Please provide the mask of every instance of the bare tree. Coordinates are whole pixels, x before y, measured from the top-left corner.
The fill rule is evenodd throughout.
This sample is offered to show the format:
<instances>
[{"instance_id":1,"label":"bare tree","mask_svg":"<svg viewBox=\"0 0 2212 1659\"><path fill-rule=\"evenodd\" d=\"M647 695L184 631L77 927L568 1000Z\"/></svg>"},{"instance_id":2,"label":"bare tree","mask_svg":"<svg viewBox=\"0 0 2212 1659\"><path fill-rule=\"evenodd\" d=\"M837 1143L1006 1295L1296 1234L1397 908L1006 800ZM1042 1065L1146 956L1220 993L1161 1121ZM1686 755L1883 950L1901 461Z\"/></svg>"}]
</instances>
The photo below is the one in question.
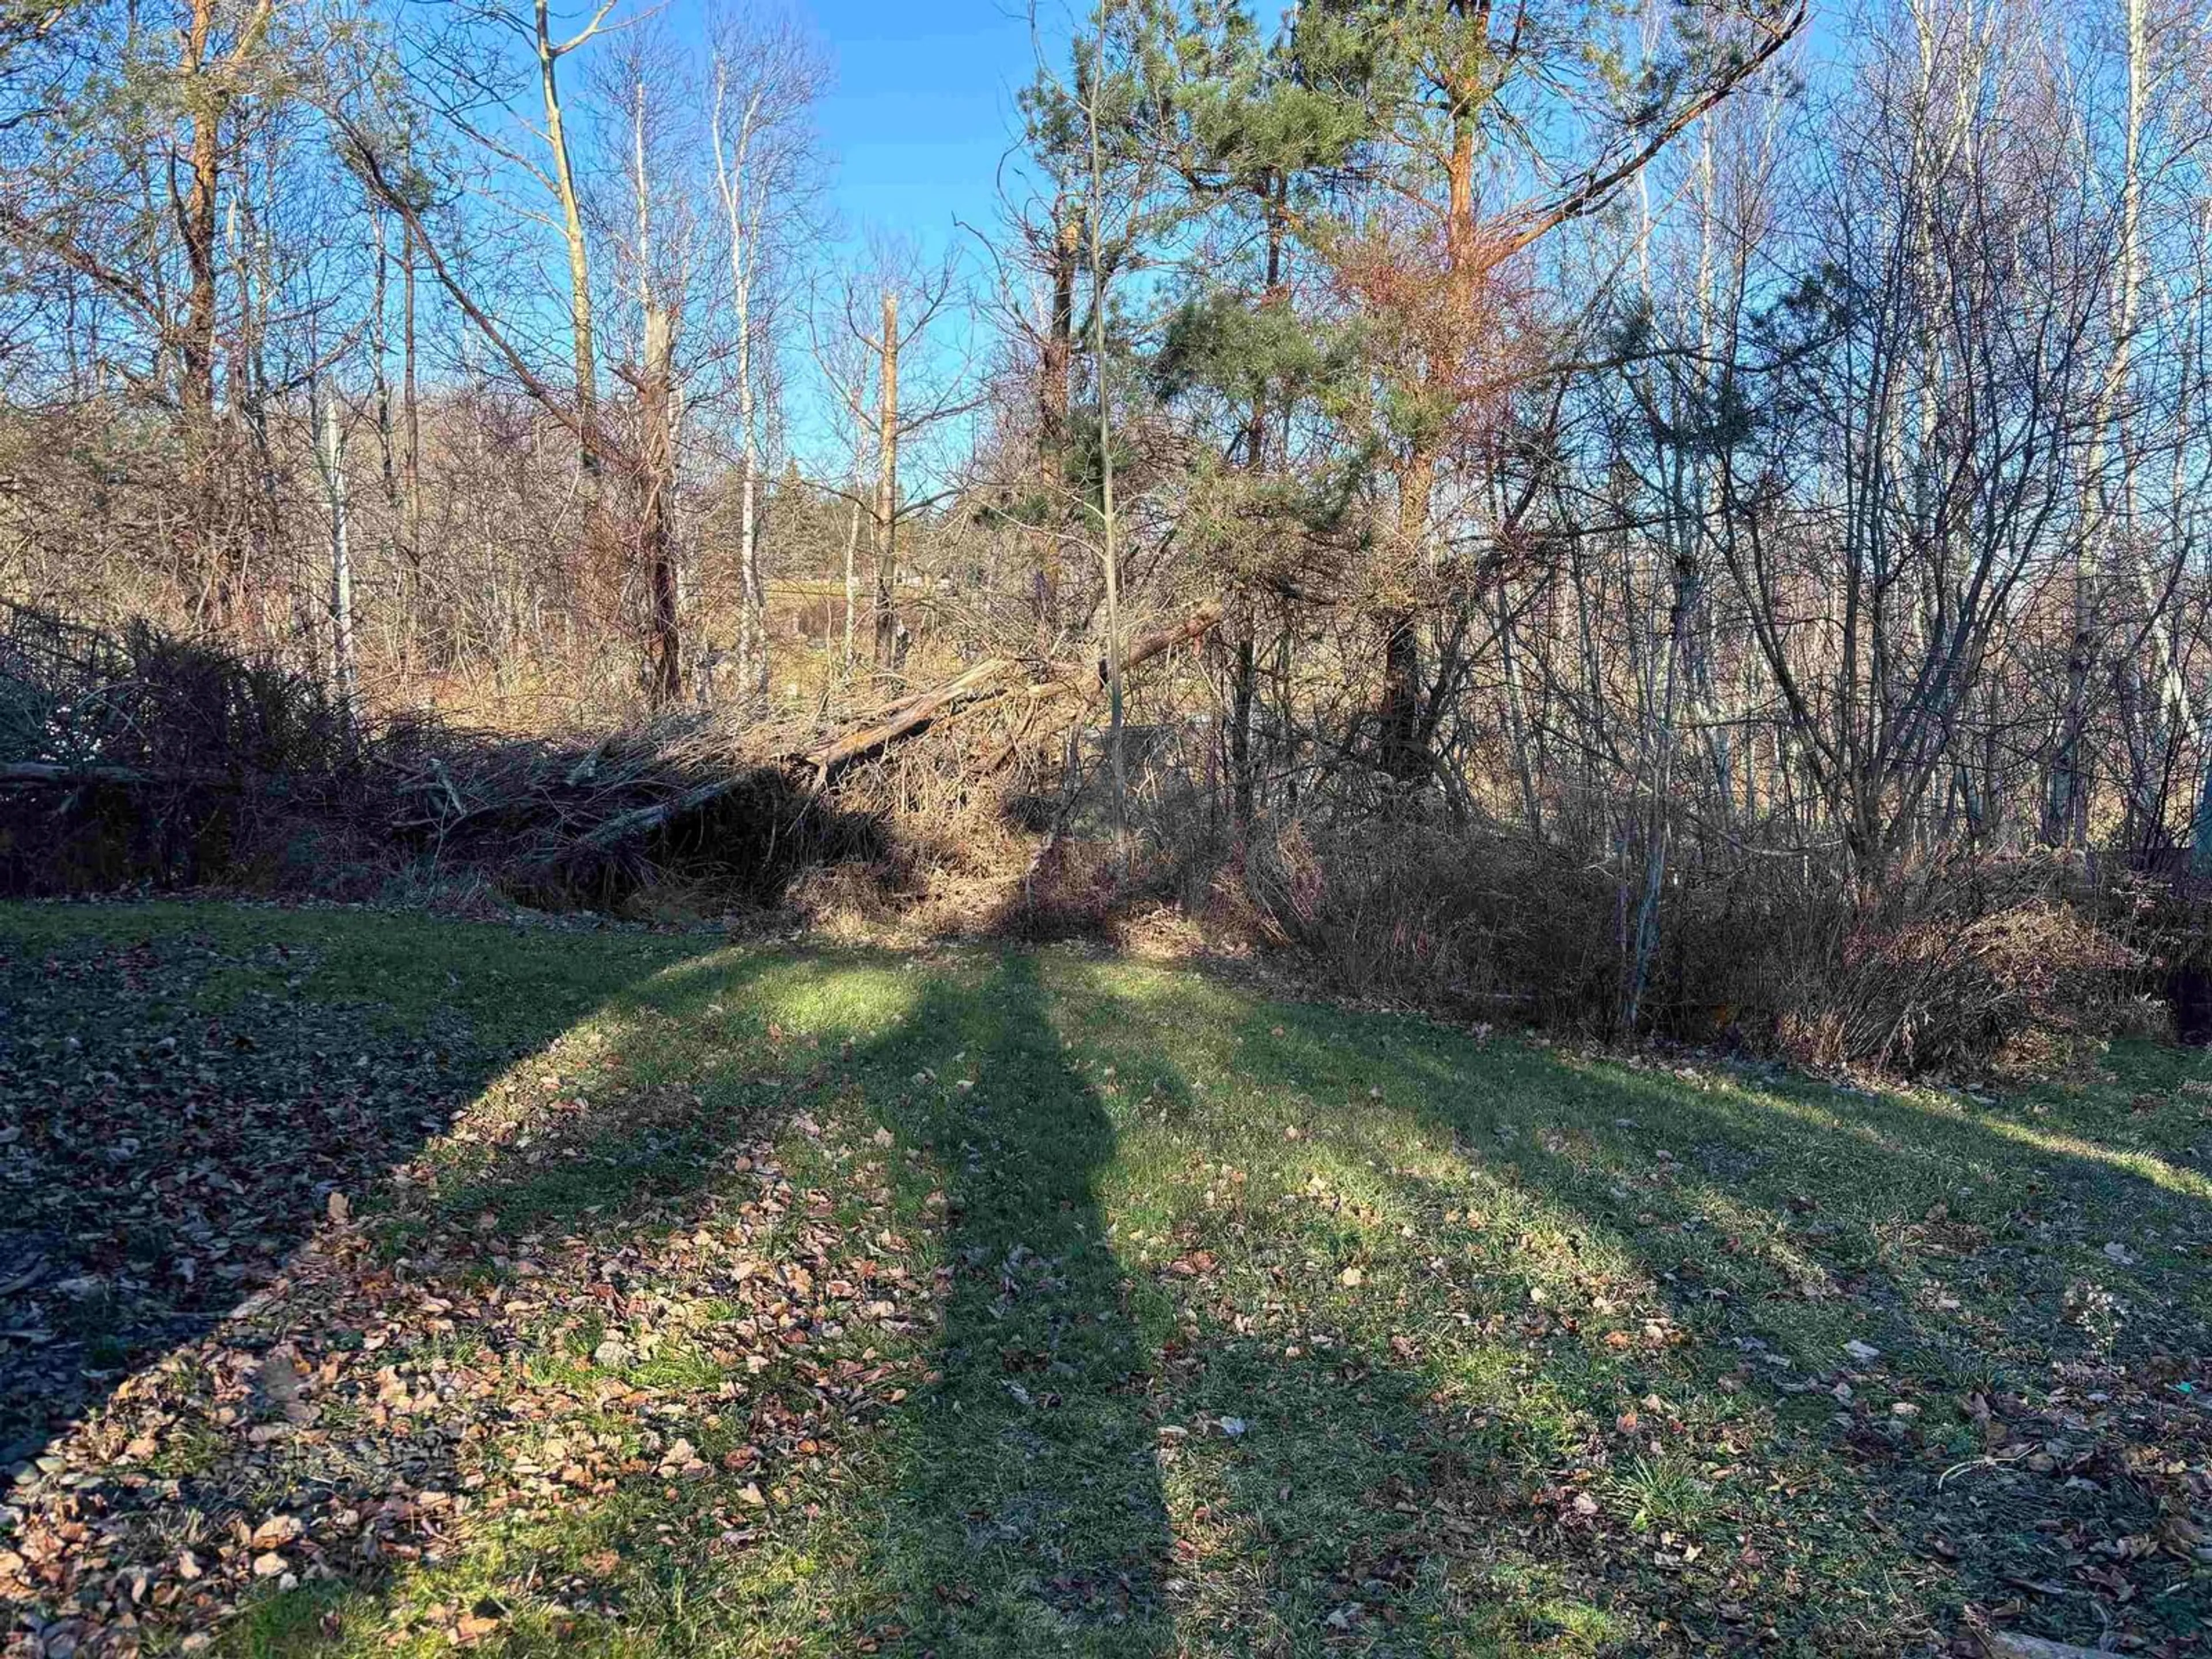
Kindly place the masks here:
<instances>
[{"instance_id":1,"label":"bare tree","mask_svg":"<svg viewBox=\"0 0 2212 1659\"><path fill-rule=\"evenodd\" d=\"M788 20L763 21L726 12L715 20L711 36L713 104L709 125L718 191L727 234L730 303L732 307L740 477L739 568L741 613L737 652L740 683L752 697L765 696L770 674L757 499L763 464L757 357L776 352L781 307L799 239L811 228L819 178L811 116L828 79L826 70L814 45Z\"/></svg>"},{"instance_id":2,"label":"bare tree","mask_svg":"<svg viewBox=\"0 0 2212 1659\"><path fill-rule=\"evenodd\" d=\"M344 417L341 415L341 399L333 387L318 383L313 400L319 405L316 457L324 489L329 526L332 684L347 720L357 720L359 710L359 677L356 636Z\"/></svg>"},{"instance_id":3,"label":"bare tree","mask_svg":"<svg viewBox=\"0 0 2212 1659\"><path fill-rule=\"evenodd\" d=\"M872 622L872 658L878 670L896 669L900 655L898 532L902 521L939 497L908 498L899 471L902 444L939 430L975 408L978 400L967 384L965 359L933 349L932 331L965 301L954 258L929 264L908 245L878 240L865 266L840 272L832 290L814 307L814 356L836 399L865 428L877 464L873 498L870 504L875 562ZM860 348L859 356L836 349L838 341Z\"/></svg>"},{"instance_id":4,"label":"bare tree","mask_svg":"<svg viewBox=\"0 0 2212 1659\"><path fill-rule=\"evenodd\" d=\"M636 398L636 437L631 483L637 568L643 580L649 693L655 703L671 704L683 695L683 657L676 522L678 456L677 416L682 377L678 357L704 227L691 214L686 167L697 150L682 61L664 36L650 27L629 30L600 63L598 101L614 117L623 141L616 171L626 200L607 205L605 234L628 280L621 287L634 306L634 361L622 370Z\"/></svg>"}]
</instances>

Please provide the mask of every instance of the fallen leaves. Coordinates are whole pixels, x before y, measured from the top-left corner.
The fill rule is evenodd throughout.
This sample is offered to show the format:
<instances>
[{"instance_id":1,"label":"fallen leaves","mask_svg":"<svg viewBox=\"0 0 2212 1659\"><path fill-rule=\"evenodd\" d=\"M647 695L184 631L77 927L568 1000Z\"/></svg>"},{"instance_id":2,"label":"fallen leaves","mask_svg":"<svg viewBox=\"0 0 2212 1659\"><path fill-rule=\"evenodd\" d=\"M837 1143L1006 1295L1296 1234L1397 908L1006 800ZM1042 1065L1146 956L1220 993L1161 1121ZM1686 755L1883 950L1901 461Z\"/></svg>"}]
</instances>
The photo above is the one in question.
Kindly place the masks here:
<instances>
[{"instance_id":1,"label":"fallen leaves","mask_svg":"<svg viewBox=\"0 0 2212 1659\"><path fill-rule=\"evenodd\" d=\"M769 1509L778 1469L833 1456L842 1428L907 1397L902 1364L848 1346L842 1334L858 1306L881 1329L902 1327L902 1266L880 1184L855 1185L837 1200L882 1218L846 1232L827 1194L796 1186L767 1139L744 1140L685 1200L579 1215L550 1233L512 1234L499 1209L450 1203L454 1171L494 1157L513 1178L595 1156L610 1127L580 1103L589 1056L565 1055L521 1091L496 1085L468 1111L442 1058L362 1063L368 1035L350 1031L332 1089L276 1021L243 1047L214 1027L204 1046L236 1072L230 1095L178 1093L167 1076L106 1102L133 1147L84 1180L88 1147L65 1115L36 1104L0 1155L0 1170L51 1220L21 1267L35 1309L125 1303L143 1330L150 1308L210 1307L227 1317L168 1326L143 1370L111 1381L104 1402L75 1390L84 1341L0 1340L7 1412L40 1409L36 1453L0 1507L0 1595L38 1611L47 1652L85 1650L116 1632L205 1632L259 1587L447 1556L483 1518L567 1510L634 1481L726 1483L733 1510ZM101 984L133 1012L108 1023L129 1043L140 1003L128 975L160 975L159 959L93 960L60 976L70 997ZM179 1243L166 1279L111 1243L151 1207ZM630 1103L623 1132L695 1121L698 1097ZM130 1076L112 1048L91 1039L49 1048L52 1064ZM491 1638L505 1614L483 1606L448 1610L439 1626L464 1645ZM810 1138L883 1145L817 1109ZM0 1048L0 1103L27 1087L20 1054ZM397 1146L369 1132L364 1113L378 1100L392 1108ZM361 1218L374 1158L403 1161ZM182 1036L145 1064L174 1066L202 1050ZM278 1113L291 1112L283 1141L241 1132ZM297 1494L277 1508L251 1509L253 1493ZM319 1010L295 1022L301 1043L320 1031Z\"/></svg>"},{"instance_id":2,"label":"fallen leaves","mask_svg":"<svg viewBox=\"0 0 2212 1659\"><path fill-rule=\"evenodd\" d=\"M306 1526L297 1515L281 1514L269 1518L253 1529L248 1540L252 1547L260 1551L276 1551L301 1537Z\"/></svg>"},{"instance_id":3,"label":"fallen leaves","mask_svg":"<svg viewBox=\"0 0 2212 1659\"><path fill-rule=\"evenodd\" d=\"M0 1284L8 1287L7 1331L0 1334L0 1468L40 1452L47 1437L99 1396L102 1382L202 1331L278 1275L289 1254L324 1220L349 1208L340 1191L410 1151L448 1115L457 1080L447 1044L375 1034L362 1012L316 1005L297 995L297 955L279 945L226 952L186 938L153 944L84 946L44 955L0 956L0 1000L11 1012L9 1040L0 1045L0 1109L9 1129L0 1156ZM216 974L240 975L250 986L282 974L284 991L251 990L218 1018L195 1012L197 989Z\"/></svg>"},{"instance_id":4,"label":"fallen leaves","mask_svg":"<svg viewBox=\"0 0 2212 1659\"><path fill-rule=\"evenodd\" d=\"M0 1091L113 1073L123 1139L103 1149L49 1103L0 1127L0 1174L93 1171L124 1212L177 1229L173 1271L90 1203L38 1190L0 1246L0 1285L14 1285L0 1364L80 1388L0 1521L0 1592L76 1652L129 1631L164 1643L216 1627L250 1595L362 1575L418 1583L495 1539L628 1513L710 1573L820 1525L832 1492L873 1519L912 1495L850 1484L876 1424L927 1381L927 1445L955 1466L1000 1451L1024 1501L924 1518L1009 1557L1049 1544L1044 1571L933 1572L919 1592L950 1628L1031 1597L1066 1620L1133 1621L1167 1607L1182 1631L1255 1629L1295 1594L1304 1642L1424 1650L1426 1589L1470 1567L1539 1563L1563 1595L1604 1603L1638 1650L1780 1650L1850 1596L1890 1625L2021 1569L1996 1623L2100 1608L2131 1640L2164 1588L2203 1565L2203 1364L2155 1357L2058 1376L2034 1398L1933 1378L1923 1356L1944 1345L1989 1344L1990 1283L2035 1285L1991 1205L1920 1191L1878 1231L1850 1183L1775 1153L1771 1180L1656 1094L1619 1121L1595 1060L1583 1103L1540 1094L1527 1055L1490 1080L1531 1096L1407 1148L1366 1136L1369 1089L1418 1119L1429 1082L1375 1042L1344 1076L1263 1104L1256 1128L1213 1103L1255 1097L1251 1080L1192 1073L1166 1158L1152 1133L1165 1062L1050 1068L1096 1081L1079 1109L996 1055L878 1049L880 1098L851 1042L827 1076L737 1066L758 1121L671 1067L648 1086L580 1039L475 1090L467 1060L384 1063L422 1045L308 1010L294 1044L273 1001L253 1021L177 1019L141 1060L89 1029L24 1065L0 1054ZM635 1559L591 1547L501 1598L380 1613L398 1641L489 1645L618 1607ZM2047 1252L2077 1274L2114 1233L2159 1267L2189 1253L2169 1224L2087 1212L2070 1188ZM1167 1503L1155 1557L1084 1560L1079 1528L1154 1491ZM1102 1103L1131 1158L1060 1180L1071 1111ZM326 1148L292 1170L277 1102L298 1096L302 1135L396 1138L395 1168ZM1120 1461L1047 1474L1056 1440L1126 1422ZM906 1603L835 1650L903 1650L917 1610ZM131 1344L111 1368L87 1326L120 1308ZM1201 1570L1264 1534L1266 1575ZM1036 1149L1009 1159L1010 1120L1037 1111ZM1680 1157L1612 1145L1639 1121ZM162 1098L191 1107L182 1136L157 1121ZM1983 1377L2014 1389L2020 1343Z\"/></svg>"}]
</instances>

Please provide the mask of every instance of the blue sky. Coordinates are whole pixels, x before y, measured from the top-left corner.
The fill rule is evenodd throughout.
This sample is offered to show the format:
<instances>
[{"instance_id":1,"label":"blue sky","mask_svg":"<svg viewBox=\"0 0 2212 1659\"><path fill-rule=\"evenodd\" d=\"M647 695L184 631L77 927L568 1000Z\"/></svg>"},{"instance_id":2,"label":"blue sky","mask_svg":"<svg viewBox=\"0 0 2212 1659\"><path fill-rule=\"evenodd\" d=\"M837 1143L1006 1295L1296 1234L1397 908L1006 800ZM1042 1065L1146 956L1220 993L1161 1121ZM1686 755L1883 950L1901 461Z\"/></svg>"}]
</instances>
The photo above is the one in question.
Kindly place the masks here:
<instances>
[{"instance_id":1,"label":"blue sky","mask_svg":"<svg viewBox=\"0 0 2212 1659\"><path fill-rule=\"evenodd\" d=\"M837 169L836 199L848 234L874 227L910 233L933 249L952 234L954 218L988 226L995 210L995 173L1017 130L1014 96L1035 74L1035 51L1024 0L792 0L830 50L836 82L821 112L824 144ZM1065 68L1066 44L1076 15L1088 16L1091 0L1037 0L1038 21L1054 67ZM1837 6L1815 4L1809 32L1814 58L1832 57L1838 42Z\"/></svg>"},{"instance_id":2,"label":"blue sky","mask_svg":"<svg viewBox=\"0 0 2212 1659\"><path fill-rule=\"evenodd\" d=\"M840 236L853 243L877 232L908 238L930 257L956 245L970 256L979 245L961 226L994 231L1000 210L999 172L1019 129L1016 95L1036 75L1036 48L1024 0L786 0L809 23L830 57L834 87L817 111L821 137L833 179L830 201ZM842 440L842 416L828 416L804 390L787 412L794 447L829 456ZM959 361L971 349L975 318L963 311L947 317L933 332L928 348ZM1038 23L1051 52L1064 55L1071 15L1063 0L1038 0ZM926 472L936 444L921 444L914 452L915 469Z\"/></svg>"},{"instance_id":3,"label":"blue sky","mask_svg":"<svg viewBox=\"0 0 2212 1659\"><path fill-rule=\"evenodd\" d=\"M835 200L848 233L875 227L908 233L933 249L956 235L955 218L988 227L995 210L995 173L1016 130L1014 97L1034 71L1029 17L1008 0L811 0L806 9L833 57L836 86L821 112L823 138L836 170ZM1064 36L1065 15L1048 7L1042 15Z\"/></svg>"}]
</instances>

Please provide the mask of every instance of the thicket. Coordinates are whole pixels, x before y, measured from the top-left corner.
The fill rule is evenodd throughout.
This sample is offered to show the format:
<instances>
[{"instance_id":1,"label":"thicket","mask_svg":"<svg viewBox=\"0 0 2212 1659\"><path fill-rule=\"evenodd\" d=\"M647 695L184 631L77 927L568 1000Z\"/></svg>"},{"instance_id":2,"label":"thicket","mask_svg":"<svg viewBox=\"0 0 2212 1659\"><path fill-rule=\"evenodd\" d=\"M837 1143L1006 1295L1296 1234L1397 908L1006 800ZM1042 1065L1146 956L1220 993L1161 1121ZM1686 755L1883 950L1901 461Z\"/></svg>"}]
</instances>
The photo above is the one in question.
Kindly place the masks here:
<instances>
[{"instance_id":1,"label":"thicket","mask_svg":"<svg viewBox=\"0 0 2212 1659\"><path fill-rule=\"evenodd\" d=\"M1215 757L1144 726L1136 823L1118 841L1093 735L1086 755L1081 720L1040 741L1017 725L1031 712L971 705L908 745L866 744L881 719L776 750L702 715L667 716L617 731L515 739L413 715L362 722L319 680L137 626L114 635L11 606L0 611L0 891L46 895L196 888L493 912L514 904L660 918L1126 940L1171 910L1187 945L1294 957L1300 976L1335 994L1605 1039L1631 1036L1787 1055L1823 1066L1978 1075L1995 1066L2063 1066L2102 1038L2168 1017L2204 1038L2207 906L2185 878L2039 855L1929 857L1856 896L1841 868L1777 852L1678 865L1657 909L1658 950L1632 1021L1622 999L1630 920L1626 894L1602 865L1506 824L1452 824L1418 812L1315 815L1236 829L1204 773ZM826 777L819 763L842 742L854 755Z\"/></svg>"},{"instance_id":2,"label":"thicket","mask_svg":"<svg viewBox=\"0 0 2212 1659\"><path fill-rule=\"evenodd\" d=\"M2211 97L2202 20L2160 4L1869 0L1816 40L1802 0L1538 10L1502 33L1489 6L1322 0L1278 22L1246 4L1108 0L1052 40L1020 102L1000 220L945 258L823 225L812 120L827 66L805 30L748 12L690 32L615 6L562 36L549 9L103 0L0 24L0 597L9 597L5 879L20 891L158 882L502 895L512 901L1037 933L1177 926L1218 946L1291 953L1336 990L1602 1036L1739 1044L1832 1063L1961 1072L2092 1042L2169 994L2192 1041L2209 1033L2201 884L2212 877Z\"/></svg>"}]
</instances>

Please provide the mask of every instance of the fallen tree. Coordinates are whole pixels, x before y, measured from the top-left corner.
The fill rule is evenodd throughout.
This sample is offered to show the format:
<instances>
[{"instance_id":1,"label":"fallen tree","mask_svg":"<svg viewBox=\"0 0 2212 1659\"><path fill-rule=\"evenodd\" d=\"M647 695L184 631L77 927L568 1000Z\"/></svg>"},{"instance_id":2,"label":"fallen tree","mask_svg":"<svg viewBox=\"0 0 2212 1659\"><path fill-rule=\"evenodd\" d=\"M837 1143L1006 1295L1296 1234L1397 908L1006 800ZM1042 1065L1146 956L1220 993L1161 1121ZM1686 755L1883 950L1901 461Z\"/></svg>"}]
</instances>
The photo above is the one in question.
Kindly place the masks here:
<instances>
[{"instance_id":1,"label":"fallen tree","mask_svg":"<svg viewBox=\"0 0 2212 1659\"><path fill-rule=\"evenodd\" d=\"M1039 676L1034 659L994 657L971 665L952 678L870 711L841 732L776 757L800 788L819 796L850 764L881 755L951 718L988 704L1020 701L1030 708L1064 701L1086 706L1105 684L1109 668L1103 659L1087 665L1064 665ZM746 769L693 784L674 795L610 817L575 839L575 852L605 854L622 843L658 834L757 781L757 773ZM1140 635L1132 641L1121 663L1125 673L1177 646L1200 639L1219 623L1223 608L1217 602L1199 607L1173 624Z\"/></svg>"},{"instance_id":2,"label":"fallen tree","mask_svg":"<svg viewBox=\"0 0 2212 1659\"><path fill-rule=\"evenodd\" d=\"M882 809L832 793L847 769L968 714L994 707L1012 716L960 765L972 776L995 776L1041 732L1083 718L1103 693L1109 665L995 655L799 742L686 714L605 734L520 738L458 729L434 717L406 714L356 726L315 679L139 627L112 636L27 611L0 608L0 804L48 816L16 836L21 867L0 874L16 890L62 890L133 879L216 880L228 870L272 866L319 842L330 849L311 861L370 882L396 866L477 872L502 890L537 905L603 904L668 876L696 879L765 900L808 862L883 856ZM1224 609L1211 602L1128 641L1120 666L1132 672L1215 629ZM48 801L65 794L66 830L87 850L65 860L38 854L62 843Z\"/></svg>"},{"instance_id":3,"label":"fallen tree","mask_svg":"<svg viewBox=\"0 0 2212 1659\"><path fill-rule=\"evenodd\" d=\"M825 788L839 771L855 762L874 757L953 716L987 703L1021 697L1033 706L1070 697L1086 704L1098 695L1109 678L1109 665L1103 659L1085 666L1066 666L1038 678L1030 659L1003 657L986 659L951 679L871 712L860 723L836 737L783 757L787 763L810 772L815 790ZM1123 654L1120 666L1124 674L1176 646L1201 638L1219 624L1224 609L1218 601L1200 606L1176 623L1136 636Z\"/></svg>"},{"instance_id":4,"label":"fallen tree","mask_svg":"<svg viewBox=\"0 0 2212 1659\"><path fill-rule=\"evenodd\" d=\"M93 784L124 787L181 787L238 789L243 787L240 780L228 775L204 770L158 771L119 765L28 761L0 763L0 787L76 787Z\"/></svg>"}]
</instances>

